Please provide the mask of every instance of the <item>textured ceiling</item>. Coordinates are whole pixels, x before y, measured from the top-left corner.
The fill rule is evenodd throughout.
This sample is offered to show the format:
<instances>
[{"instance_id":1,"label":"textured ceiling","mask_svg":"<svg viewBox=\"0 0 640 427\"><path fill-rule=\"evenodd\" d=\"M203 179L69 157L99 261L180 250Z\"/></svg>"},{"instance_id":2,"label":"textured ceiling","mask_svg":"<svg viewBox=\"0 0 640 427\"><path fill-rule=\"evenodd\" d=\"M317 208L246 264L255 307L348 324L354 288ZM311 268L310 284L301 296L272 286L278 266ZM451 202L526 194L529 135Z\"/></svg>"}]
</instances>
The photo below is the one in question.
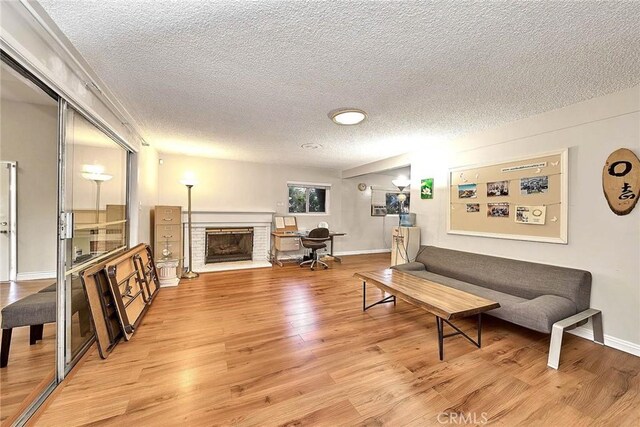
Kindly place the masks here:
<instances>
[{"instance_id":1,"label":"textured ceiling","mask_svg":"<svg viewBox=\"0 0 640 427\"><path fill-rule=\"evenodd\" d=\"M640 2L526 2L314 1L64 1L40 0L43 7L139 123L145 139L161 151L261 162L295 163L344 168L399 154L471 131L476 131L640 84ZM333 124L327 117L329 110L350 106L366 110L370 118L360 126L344 127ZM299 147L305 143L322 144L322 149L306 150Z\"/></svg>"}]
</instances>

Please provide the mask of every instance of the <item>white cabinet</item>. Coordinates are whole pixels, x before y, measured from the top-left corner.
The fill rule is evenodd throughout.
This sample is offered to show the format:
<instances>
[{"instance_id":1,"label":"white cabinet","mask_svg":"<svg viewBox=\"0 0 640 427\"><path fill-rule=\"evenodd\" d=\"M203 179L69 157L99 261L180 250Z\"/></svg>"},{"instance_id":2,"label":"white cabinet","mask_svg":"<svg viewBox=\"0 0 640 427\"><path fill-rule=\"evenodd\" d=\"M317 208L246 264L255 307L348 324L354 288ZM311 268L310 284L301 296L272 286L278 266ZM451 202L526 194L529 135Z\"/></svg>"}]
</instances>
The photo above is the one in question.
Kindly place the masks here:
<instances>
[{"instance_id":1,"label":"white cabinet","mask_svg":"<svg viewBox=\"0 0 640 427\"><path fill-rule=\"evenodd\" d=\"M414 261L420 248L420 227L401 227L395 226L392 231L391 267L392 266Z\"/></svg>"}]
</instances>

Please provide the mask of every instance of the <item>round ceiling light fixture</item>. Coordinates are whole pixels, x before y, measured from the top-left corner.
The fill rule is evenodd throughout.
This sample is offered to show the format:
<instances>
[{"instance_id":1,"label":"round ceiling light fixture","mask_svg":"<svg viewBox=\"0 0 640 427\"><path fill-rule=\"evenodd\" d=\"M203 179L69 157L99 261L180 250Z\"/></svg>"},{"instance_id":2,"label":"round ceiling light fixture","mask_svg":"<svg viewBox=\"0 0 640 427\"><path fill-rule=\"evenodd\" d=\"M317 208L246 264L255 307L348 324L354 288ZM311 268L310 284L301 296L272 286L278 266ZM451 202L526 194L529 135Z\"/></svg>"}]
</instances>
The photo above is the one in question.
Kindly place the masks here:
<instances>
[{"instance_id":1,"label":"round ceiling light fixture","mask_svg":"<svg viewBox=\"0 0 640 427\"><path fill-rule=\"evenodd\" d=\"M367 114L362 110L354 108L340 108L332 111L328 113L329 118L335 123L341 125L354 125L358 124L362 122L367 118Z\"/></svg>"},{"instance_id":2,"label":"round ceiling light fixture","mask_svg":"<svg viewBox=\"0 0 640 427\"><path fill-rule=\"evenodd\" d=\"M310 149L318 149L322 148L322 145L315 143L306 143L301 145L301 148Z\"/></svg>"}]
</instances>

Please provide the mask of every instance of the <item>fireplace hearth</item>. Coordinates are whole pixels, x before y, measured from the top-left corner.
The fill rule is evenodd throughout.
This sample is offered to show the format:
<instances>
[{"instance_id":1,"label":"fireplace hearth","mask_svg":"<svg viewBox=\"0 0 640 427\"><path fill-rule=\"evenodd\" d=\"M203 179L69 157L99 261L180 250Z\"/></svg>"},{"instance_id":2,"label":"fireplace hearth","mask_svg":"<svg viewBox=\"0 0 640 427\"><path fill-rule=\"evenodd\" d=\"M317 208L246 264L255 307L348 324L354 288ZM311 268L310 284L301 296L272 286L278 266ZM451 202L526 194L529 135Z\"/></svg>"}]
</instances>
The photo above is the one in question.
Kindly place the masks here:
<instances>
[{"instance_id":1,"label":"fireplace hearth","mask_svg":"<svg viewBox=\"0 0 640 427\"><path fill-rule=\"evenodd\" d=\"M243 261L252 260L253 246L253 239L254 229L251 227L242 228L236 227L229 227L227 228L208 228L205 230L206 234L205 259L205 264L224 262Z\"/></svg>"}]
</instances>

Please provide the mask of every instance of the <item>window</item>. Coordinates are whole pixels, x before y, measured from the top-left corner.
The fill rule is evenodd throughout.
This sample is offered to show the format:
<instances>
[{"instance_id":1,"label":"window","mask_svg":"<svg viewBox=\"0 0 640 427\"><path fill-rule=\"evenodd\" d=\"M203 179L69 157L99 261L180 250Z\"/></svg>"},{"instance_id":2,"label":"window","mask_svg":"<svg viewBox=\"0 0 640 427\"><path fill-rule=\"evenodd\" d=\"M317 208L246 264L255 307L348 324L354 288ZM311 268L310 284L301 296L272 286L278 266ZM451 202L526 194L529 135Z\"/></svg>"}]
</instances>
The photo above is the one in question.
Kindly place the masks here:
<instances>
[{"instance_id":1,"label":"window","mask_svg":"<svg viewBox=\"0 0 640 427\"><path fill-rule=\"evenodd\" d=\"M398 214L400 210L400 205L398 199L398 193L386 193L386 214ZM409 212L410 202L410 194L404 193L406 196L406 200L402 203L403 213Z\"/></svg>"},{"instance_id":2,"label":"window","mask_svg":"<svg viewBox=\"0 0 640 427\"><path fill-rule=\"evenodd\" d=\"M328 205L329 185L297 184L290 183L288 185L289 199L289 213L302 214L308 213L312 214L319 213L328 213Z\"/></svg>"}]
</instances>

